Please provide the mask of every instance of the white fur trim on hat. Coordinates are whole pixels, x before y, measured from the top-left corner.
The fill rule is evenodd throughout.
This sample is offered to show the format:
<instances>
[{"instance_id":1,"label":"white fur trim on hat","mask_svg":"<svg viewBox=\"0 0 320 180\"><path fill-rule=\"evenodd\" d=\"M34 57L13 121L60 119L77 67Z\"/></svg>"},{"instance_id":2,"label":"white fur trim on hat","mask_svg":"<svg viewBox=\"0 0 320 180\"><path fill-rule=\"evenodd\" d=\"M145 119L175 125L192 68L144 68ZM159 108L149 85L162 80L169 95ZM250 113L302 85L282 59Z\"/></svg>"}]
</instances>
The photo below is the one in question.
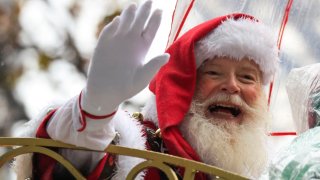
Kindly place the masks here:
<instances>
[{"instance_id":1,"label":"white fur trim on hat","mask_svg":"<svg viewBox=\"0 0 320 180\"><path fill-rule=\"evenodd\" d=\"M276 39L274 35L268 27L262 23L255 20L250 19L242 18L235 20L233 18L229 18L216 28L212 31L205 37L196 43L195 50L196 64L198 68L204 60L209 59L216 57L228 57L232 58L236 60L240 60L246 57L258 64L260 69L263 74L263 84L269 83L274 75L278 68L279 61L277 44Z\"/></svg>"}]
</instances>

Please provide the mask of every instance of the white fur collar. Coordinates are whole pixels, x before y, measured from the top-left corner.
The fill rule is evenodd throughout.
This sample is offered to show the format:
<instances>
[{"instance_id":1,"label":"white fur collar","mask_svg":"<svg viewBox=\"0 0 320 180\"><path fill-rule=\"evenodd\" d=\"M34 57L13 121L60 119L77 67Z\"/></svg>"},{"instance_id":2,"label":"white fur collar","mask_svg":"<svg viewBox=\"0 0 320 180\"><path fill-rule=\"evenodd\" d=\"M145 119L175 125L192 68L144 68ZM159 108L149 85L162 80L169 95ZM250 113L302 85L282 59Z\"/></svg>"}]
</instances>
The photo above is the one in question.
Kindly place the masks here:
<instances>
[{"instance_id":1,"label":"white fur collar","mask_svg":"<svg viewBox=\"0 0 320 180\"><path fill-rule=\"evenodd\" d=\"M143 128L138 121L132 118L128 113L121 111L116 115L115 124L115 128L120 134L120 138L119 145L122 146L138 149L145 149L146 137L142 136ZM118 171L114 178L115 179L124 179L133 167L144 160L144 159L135 158L127 156L119 156L118 163ZM142 108L142 113L145 119L152 122L158 126L158 119L156 107L156 100L153 93L146 103L143 109ZM136 179L142 179L144 173L140 173Z\"/></svg>"},{"instance_id":2,"label":"white fur collar","mask_svg":"<svg viewBox=\"0 0 320 180\"><path fill-rule=\"evenodd\" d=\"M119 145L122 146L127 147L144 150L145 149L146 137L143 136L143 128L141 124L135 119L133 118L127 113L123 111L118 111L118 112L114 118L115 118L115 130L120 134ZM126 179L126 177L132 168L138 164L144 161L144 159L136 158L128 156L124 156L120 155L118 156L117 165L117 172L113 178L118 180ZM140 173L137 177L136 179L143 179L143 177L144 173Z\"/></svg>"}]
</instances>

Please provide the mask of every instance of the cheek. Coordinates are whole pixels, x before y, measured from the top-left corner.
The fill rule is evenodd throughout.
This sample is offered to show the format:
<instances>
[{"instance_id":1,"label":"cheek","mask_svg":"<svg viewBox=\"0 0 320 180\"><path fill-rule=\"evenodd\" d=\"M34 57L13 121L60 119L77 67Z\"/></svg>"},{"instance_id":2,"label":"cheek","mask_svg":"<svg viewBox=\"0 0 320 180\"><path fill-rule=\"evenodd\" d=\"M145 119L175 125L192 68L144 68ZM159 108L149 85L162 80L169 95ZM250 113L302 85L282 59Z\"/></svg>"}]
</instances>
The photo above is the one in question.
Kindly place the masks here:
<instances>
[{"instance_id":1,"label":"cheek","mask_svg":"<svg viewBox=\"0 0 320 180\"><path fill-rule=\"evenodd\" d=\"M261 88L257 87L247 87L242 89L242 95L244 100L250 105L251 105L255 102L257 101L261 94Z\"/></svg>"},{"instance_id":2,"label":"cheek","mask_svg":"<svg viewBox=\"0 0 320 180\"><path fill-rule=\"evenodd\" d=\"M204 99L208 97L217 86L215 82L214 84L214 81L203 78L197 81L196 92L195 91L196 96L202 99Z\"/></svg>"}]
</instances>

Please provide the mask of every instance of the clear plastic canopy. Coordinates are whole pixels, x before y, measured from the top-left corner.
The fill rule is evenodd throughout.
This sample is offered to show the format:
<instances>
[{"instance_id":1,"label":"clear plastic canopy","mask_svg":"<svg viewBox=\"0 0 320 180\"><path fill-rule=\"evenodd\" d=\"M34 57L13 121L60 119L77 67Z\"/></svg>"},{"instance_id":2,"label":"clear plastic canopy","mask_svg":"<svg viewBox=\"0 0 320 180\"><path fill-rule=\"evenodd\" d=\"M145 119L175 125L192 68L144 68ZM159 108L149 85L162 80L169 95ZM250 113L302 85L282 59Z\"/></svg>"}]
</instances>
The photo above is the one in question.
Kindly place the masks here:
<instances>
[{"instance_id":1,"label":"clear plastic canopy","mask_svg":"<svg viewBox=\"0 0 320 180\"><path fill-rule=\"evenodd\" d=\"M280 70L275 77L270 100L270 110L273 115L273 121L271 127L271 131L296 131L293 122L292 115L287 93L285 87L288 75L291 69L311 64L320 62L320 0L310 0L306 1L300 0L214 0L177 0L176 7L169 39L169 45L177 37L196 25L213 18L224 15L236 12L240 12L252 15L272 28L273 32L278 35L278 44L280 51ZM269 94L269 87L266 87L266 93Z\"/></svg>"}]
</instances>

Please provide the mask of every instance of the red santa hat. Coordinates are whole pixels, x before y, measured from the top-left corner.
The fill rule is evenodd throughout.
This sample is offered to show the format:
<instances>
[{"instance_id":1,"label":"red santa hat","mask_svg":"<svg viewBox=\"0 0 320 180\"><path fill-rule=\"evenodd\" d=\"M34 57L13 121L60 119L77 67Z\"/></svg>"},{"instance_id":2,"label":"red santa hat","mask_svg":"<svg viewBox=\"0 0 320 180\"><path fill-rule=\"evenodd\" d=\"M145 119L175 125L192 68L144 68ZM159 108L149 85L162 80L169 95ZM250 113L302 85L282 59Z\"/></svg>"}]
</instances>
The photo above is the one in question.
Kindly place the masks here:
<instances>
[{"instance_id":1,"label":"red santa hat","mask_svg":"<svg viewBox=\"0 0 320 180\"><path fill-rule=\"evenodd\" d=\"M278 51L275 39L269 29L253 17L245 14L232 14L225 16L219 17L198 25L187 32L172 44L166 51L170 56L169 62L162 67L150 83L149 88L156 96L156 103L159 126L163 140L168 149L171 154L190 159L200 161L199 157L192 147L183 137L179 129L179 125L183 120L189 109L195 89L196 81L196 70L202 63L206 59L210 59L217 56L229 57L240 61L243 57L247 57L257 64L262 72L263 83L266 84L270 81L278 66Z\"/></svg>"}]
</instances>

